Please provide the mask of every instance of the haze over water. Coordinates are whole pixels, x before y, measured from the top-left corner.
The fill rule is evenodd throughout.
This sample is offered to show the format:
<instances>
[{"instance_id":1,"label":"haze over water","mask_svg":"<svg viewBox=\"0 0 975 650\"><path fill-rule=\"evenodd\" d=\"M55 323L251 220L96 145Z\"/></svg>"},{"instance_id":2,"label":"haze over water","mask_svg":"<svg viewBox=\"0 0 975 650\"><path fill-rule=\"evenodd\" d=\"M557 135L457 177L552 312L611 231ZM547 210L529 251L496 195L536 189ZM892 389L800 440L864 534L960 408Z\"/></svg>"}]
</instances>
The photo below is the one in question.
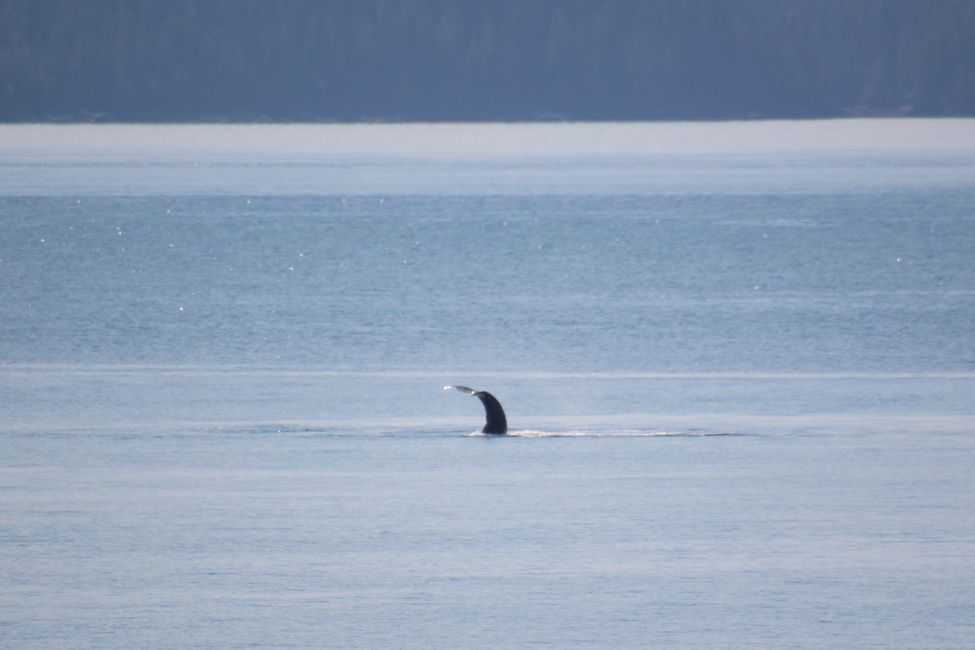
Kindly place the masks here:
<instances>
[{"instance_id":1,"label":"haze over water","mask_svg":"<svg viewBox=\"0 0 975 650\"><path fill-rule=\"evenodd\" d=\"M0 596L0 641L11 647L852 647L966 647L975 636L975 478L975 338L975 120L842 120L838 121L647 124L0 126L0 440L0 561L7 585ZM484 418L477 400L440 390L451 382L487 389L502 399L514 437L472 437Z\"/></svg>"}]
</instances>

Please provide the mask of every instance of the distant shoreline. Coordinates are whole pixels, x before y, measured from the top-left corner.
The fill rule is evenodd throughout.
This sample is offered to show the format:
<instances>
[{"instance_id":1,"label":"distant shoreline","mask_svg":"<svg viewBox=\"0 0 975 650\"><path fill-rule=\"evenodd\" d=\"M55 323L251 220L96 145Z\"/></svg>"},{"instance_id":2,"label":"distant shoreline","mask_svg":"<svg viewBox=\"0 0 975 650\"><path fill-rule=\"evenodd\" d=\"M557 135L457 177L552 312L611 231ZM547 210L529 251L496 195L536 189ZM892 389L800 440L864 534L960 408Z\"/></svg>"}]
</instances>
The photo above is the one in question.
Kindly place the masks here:
<instances>
[{"instance_id":1,"label":"distant shoreline","mask_svg":"<svg viewBox=\"0 0 975 650\"><path fill-rule=\"evenodd\" d=\"M229 118L157 119L134 119L103 117L58 117L14 119L0 119L0 125L27 125L31 124L70 125L93 124L136 125L140 124L165 125L289 125L373 125L422 124L440 125L457 124L578 124L701 123L758 122L800 122L854 120L901 120L974 119L975 114L961 113L918 114L904 111L864 111L845 114L813 115L751 115L735 117L706 118L690 117L623 119L572 118L567 116L479 119L427 119L367 118L346 120L342 119L284 119L257 117Z\"/></svg>"},{"instance_id":2,"label":"distant shoreline","mask_svg":"<svg viewBox=\"0 0 975 650\"><path fill-rule=\"evenodd\" d=\"M334 123L685 122L975 116L975 40L975 3L962 1L858 0L699 0L568 2L560 0L461 2L454 0L364 0L212 1L90 0L7 0L0 33L0 123Z\"/></svg>"}]
</instances>

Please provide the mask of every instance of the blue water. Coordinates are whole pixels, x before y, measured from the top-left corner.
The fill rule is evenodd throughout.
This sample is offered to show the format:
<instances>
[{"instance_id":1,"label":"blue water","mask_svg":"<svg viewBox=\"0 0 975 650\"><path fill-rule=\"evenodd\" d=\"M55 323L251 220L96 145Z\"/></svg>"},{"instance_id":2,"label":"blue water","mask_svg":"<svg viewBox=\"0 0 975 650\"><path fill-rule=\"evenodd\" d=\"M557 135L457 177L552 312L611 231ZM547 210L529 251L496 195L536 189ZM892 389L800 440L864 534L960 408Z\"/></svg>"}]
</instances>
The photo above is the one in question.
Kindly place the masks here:
<instances>
[{"instance_id":1,"label":"blue water","mask_svg":"<svg viewBox=\"0 0 975 650\"><path fill-rule=\"evenodd\" d=\"M975 120L623 125L127 126L1 126L0 151L0 643L5 647L580 647L971 647L975 634L975 336ZM505 404L512 437L476 436L484 416L476 399L440 389L451 382L489 389Z\"/></svg>"}]
</instances>

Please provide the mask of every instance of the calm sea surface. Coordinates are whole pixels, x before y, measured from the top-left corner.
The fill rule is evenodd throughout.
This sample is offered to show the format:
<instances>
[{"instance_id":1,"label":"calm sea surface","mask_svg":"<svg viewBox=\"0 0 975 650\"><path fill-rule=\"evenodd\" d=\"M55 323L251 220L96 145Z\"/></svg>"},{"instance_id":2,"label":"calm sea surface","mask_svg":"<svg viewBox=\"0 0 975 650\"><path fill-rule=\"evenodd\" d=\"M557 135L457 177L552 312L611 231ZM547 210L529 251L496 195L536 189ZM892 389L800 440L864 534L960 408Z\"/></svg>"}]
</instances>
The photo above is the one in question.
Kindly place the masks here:
<instances>
[{"instance_id":1,"label":"calm sea surface","mask_svg":"<svg viewBox=\"0 0 975 650\"><path fill-rule=\"evenodd\" d=\"M0 646L14 648L443 648L856 647L967 648L975 640L975 120L853 120L801 123L283 126L0 126ZM512 437L475 436L484 418L478 401L440 388L453 382L490 390L506 405Z\"/></svg>"}]
</instances>

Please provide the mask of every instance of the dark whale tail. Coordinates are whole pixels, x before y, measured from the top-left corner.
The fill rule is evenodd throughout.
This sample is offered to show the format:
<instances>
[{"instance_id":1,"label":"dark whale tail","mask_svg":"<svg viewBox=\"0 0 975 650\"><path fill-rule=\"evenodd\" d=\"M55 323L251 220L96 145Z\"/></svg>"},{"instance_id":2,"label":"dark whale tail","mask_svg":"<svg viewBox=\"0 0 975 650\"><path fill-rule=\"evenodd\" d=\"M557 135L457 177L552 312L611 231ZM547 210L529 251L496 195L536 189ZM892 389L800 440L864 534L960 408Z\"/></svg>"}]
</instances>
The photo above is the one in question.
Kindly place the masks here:
<instances>
[{"instance_id":1,"label":"dark whale tail","mask_svg":"<svg viewBox=\"0 0 975 650\"><path fill-rule=\"evenodd\" d=\"M485 391L480 391L464 386L453 386L449 385L444 387L445 390L455 390L467 393L476 397L481 401L485 410L486 422L481 432L485 434L505 435L507 432L507 425L505 413L499 401L491 394Z\"/></svg>"}]
</instances>

